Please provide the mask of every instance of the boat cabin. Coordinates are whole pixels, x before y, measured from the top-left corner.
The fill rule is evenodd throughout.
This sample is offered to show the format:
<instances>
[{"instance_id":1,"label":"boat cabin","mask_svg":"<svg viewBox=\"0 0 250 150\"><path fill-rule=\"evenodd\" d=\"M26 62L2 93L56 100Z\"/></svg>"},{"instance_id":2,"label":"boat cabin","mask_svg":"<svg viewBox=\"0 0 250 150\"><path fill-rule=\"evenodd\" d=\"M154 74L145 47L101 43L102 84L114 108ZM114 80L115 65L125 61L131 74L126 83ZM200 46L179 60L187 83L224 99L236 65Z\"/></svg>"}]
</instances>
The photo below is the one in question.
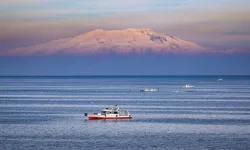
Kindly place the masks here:
<instances>
[{"instance_id":1,"label":"boat cabin","mask_svg":"<svg viewBox=\"0 0 250 150\"><path fill-rule=\"evenodd\" d=\"M120 116L124 116L129 115L129 112L126 110L122 110L118 108L113 108L109 109L111 108L105 108L107 109L103 109L101 112L101 115L112 114L119 114Z\"/></svg>"}]
</instances>

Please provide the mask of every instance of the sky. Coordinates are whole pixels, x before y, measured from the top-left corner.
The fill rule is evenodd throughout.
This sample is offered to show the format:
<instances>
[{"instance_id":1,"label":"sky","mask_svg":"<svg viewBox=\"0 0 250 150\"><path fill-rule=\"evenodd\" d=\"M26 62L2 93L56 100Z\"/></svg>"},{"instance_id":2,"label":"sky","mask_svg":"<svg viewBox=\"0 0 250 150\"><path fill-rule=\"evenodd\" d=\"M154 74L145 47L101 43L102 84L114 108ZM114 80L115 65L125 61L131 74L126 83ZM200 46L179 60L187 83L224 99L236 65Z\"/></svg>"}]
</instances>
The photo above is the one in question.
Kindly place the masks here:
<instances>
[{"instance_id":1,"label":"sky","mask_svg":"<svg viewBox=\"0 0 250 150\"><path fill-rule=\"evenodd\" d=\"M250 0L145 0L128 0L124 1L114 0L10 0L1 2L0 7L0 51L4 51L25 46L44 43L52 40L79 35L95 29L105 29L146 28L150 28L157 32L166 33L186 40L191 41L203 46L221 48L236 48L250 50L250 16ZM198 61L192 62L187 66L179 64L171 72L165 71L154 70L154 67L141 69L141 74L169 74L185 74L184 67L191 69L186 74L250 74L248 56L241 56L233 54L230 56L188 56L179 60L179 58L164 61L166 58L161 61L154 60L154 58L149 58L149 60L161 65L164 64L173 65L183 60L188 61L190 57ZM38 62L33 58L24 59L19 57L8 57L0 56L0 75L35 74L41 74L41 71L29 65L33 62L39 63L44 68L43 73L51 75L57 73L48 67L47 60L52 60L50 67L55 68L61 67L59 62L63 60L70 64L71 56L67 58L49 58L41 57ZM108 70L108 65L106 71L99 71L106 67L100 64L95 61L101 61L106 62L105 57L101 60L90 57L81 59L77 58L79 65L75 65L75 70L70 69L69 74L77 74L81 75L88 74L125 74L117 65L116 70ZM118 61L115 55L113 59L107 58L110 62L106 64L129 64L126 59L131 59L134 64L141 64L136 62L148 61L141 57L135 59L127 56L122 59L127 61ZM83 72L77 72L81 67L80 63L84 66L90 63L95 63L93 71ZM226 65L219 70L217 69L204 70L204 66L209 68L216 68L216 61L222 61ZM127 70L126 74L140 74L136 69ZM67 68L66 71L57 72L58 74L67 74ZM123 66L127 68L133 68L132 64ZM202 66L198 66L194 63L205 64ZM137 68L143 68L143 63ZM205 61L212 61L210 64Z\"/></svg>"}]
</instances>

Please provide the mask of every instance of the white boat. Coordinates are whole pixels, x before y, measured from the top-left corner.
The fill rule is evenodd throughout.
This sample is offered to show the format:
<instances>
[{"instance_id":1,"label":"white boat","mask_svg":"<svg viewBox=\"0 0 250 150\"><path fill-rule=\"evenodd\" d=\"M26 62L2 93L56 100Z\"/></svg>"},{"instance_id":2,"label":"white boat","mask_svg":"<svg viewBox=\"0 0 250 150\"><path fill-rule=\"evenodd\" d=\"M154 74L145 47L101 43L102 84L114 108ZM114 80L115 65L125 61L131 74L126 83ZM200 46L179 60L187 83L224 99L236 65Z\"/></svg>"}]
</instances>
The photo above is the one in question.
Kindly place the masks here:
<instances>
[{"instance_id":1,"label":"white boat","mask_svg":"<svg viewBox=\"0 0 250 150\"><path fill-rule=\"evenodd\" d=\"M186 84L181 87L183 88L194 88L194 86L190 84Z\"/></svg>"},{"instance_id":2,"label":"white boat","mask_svg":"<svg viewBox=\"0 0 250 150\"><path fill-rule=\"evenodd\" d=\"M145 88L140 90L142 92L155 92L159 91L159 88L155 89L149 88Z\"/></svg>"},{"instance_id":3,"label":"white boat","mask_svg":"<svg viewBox=\"0 0 250 150\"><path fill-rule=\"evenodd\" d=\"M219 78L218 81L223 81L223 79L221 78Z\"/></svg>"},{"instance_id":4,"label":"white boat","mask_svg":"<svg viewBox=\"0 0 250 150\"><path fill-rule=\"evenodd\" d=\"M132 119L132 115L126 110L123 110L116 106L117 107L111 108L106 108L101 111L101 113L99 113L89 114L85 113L85 116L87 116L89 120L93 120L104 119L104 120L109 119Z\"/></svg>"}]
</instances>

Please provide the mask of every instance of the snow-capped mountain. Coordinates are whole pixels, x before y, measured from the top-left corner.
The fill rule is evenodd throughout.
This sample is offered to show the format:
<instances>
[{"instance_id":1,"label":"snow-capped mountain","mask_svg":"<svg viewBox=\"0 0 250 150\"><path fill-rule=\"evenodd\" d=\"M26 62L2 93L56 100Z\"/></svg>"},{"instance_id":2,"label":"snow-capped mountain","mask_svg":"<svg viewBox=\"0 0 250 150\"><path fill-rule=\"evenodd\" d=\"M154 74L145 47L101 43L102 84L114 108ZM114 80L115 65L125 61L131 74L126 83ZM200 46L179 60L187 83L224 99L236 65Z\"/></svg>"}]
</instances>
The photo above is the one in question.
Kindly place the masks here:
<instances>
[{"instance_id":1,"label":"snow-capped mountain","mask_svg":"<svg viewBox=\"0 0 250 150\"><path fill-rule=\"evenodd\" d=\"M104 30L100 29L94 30L78 36L60 39L52 41L47 43L14 49L7 52L10 55L43 55L66 54L88 54L111 53L136 53L140 54L147 53L202 53L213 52L216 50L209 48L203 47L194 43L190 42L171 36L161 33L157 33L149 29L137 29L129 28L131 29L117 30Z\"/></svg>"}]
</instances>

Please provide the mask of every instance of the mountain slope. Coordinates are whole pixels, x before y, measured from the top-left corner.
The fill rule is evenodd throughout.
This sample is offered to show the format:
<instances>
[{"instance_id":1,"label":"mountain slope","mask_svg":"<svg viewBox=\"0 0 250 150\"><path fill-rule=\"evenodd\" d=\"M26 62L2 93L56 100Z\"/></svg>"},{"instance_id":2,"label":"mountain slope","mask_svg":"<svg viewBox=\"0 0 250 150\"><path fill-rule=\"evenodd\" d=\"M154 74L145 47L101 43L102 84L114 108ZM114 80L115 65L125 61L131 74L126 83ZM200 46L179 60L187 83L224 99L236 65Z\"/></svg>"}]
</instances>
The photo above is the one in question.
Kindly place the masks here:
<instances>
[{"instance_id":1,"label":"mountain slope","mask_svg":"<svg viewBox=\"0 0 250 150\"><path fill-rule=\"evenodd\" d=\"M175 37L160 33L157 33L149 29L132 29L116 30L105 30L99 29L92 31L86 33L78 36L56 40L47 43L25 47L19 48L13 50L7 51L8 55L43 55L66 54L87 54L110 53L166 53L197 53L212 52L216 50L203 47L191 42L186 41Z\"/></svg>"}]
</instances>

